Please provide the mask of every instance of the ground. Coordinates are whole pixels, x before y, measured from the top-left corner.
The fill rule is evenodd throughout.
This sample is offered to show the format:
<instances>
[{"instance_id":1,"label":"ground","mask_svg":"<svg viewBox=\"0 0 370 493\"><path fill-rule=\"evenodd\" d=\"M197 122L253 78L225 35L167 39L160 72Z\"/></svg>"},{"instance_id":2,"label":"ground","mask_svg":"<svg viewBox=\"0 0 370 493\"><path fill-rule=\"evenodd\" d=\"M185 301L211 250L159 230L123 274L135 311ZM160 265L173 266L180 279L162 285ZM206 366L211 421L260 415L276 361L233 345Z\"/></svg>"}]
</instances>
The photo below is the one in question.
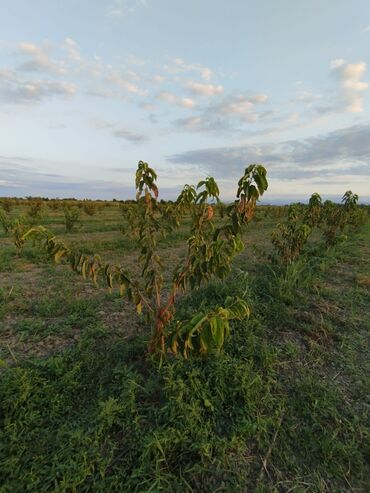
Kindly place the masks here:
<instances>
[{"instance_id":1,"label":"ground","mask_svg":"<svg viewBox=\"0 0 370 493\"><path fill-rule=\"evenodd\" d=\"M369 330L370 326L370 223L328 251L316 230L304 256L283 276L270 259L272 248L269 234L279 219L260 214L245 232L245 251L237 258L231 275L223 282L214 282L179 300L178 317L187 318L200 308L222 304L227 295L240 295L251 307L251 319L234 324L223 355L205 360L168 357L159 368L158 360L145 354L149 330L125 298L86 282L63 265L55 265L29 243L19 257L5 233L0 239L0 492L122 492L164 491L169 492L271 492L366 492L369 488L370 442L369 438L370 386ZM128 229L117 203L90 217L82 213L76 232L65 234L62 211L45 210L43 223L70 244L74 243L85 253L99 252L106 261L119 262L137 272L135 243L120 231ZM188 224L159 244L165 262L167 279L184 251ZM18 216L23 209L17 206L11 213Z\"/></svg>"}]
</instances>

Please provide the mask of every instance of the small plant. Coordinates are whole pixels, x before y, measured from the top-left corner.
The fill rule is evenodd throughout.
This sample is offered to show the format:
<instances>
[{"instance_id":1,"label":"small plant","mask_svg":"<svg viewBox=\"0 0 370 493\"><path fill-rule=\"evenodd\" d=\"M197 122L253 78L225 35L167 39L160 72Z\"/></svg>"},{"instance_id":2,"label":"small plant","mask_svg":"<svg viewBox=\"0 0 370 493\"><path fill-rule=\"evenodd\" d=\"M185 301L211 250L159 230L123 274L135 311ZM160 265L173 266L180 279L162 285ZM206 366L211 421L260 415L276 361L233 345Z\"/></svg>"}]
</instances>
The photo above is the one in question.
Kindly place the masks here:
<instances>
[{"instance_id":1,"label":"small plant","mask_svg":"<svg viewBox=\"0 0 370 493\"><path fill-rule=\"evenodd\" d=\"M21 216L14 220L7 214L3 211L0 210L0 221L5 232L12 237L14 245L17 251L17 255L19 256L24 245L29 235L34 233L30 228L30 223L27 217Z\"/></svg>"},{"instance_id":2,"label":"small plant","mask_svg":"<svg viewBox=\"0 0 370 493\"><path fill-rule=\"evenodd\" d=\"M82 204L83 206L83 210L86 214L90 216L94 216L98 211L98 208L96 203L90 200L84 200Z\"/></svg>"},{"instance_id":3,"label":"small plant","mask_svg":"<svg viewBox=\"0 0 370 493\"><path fill-rule=\"evenodd\" d=\"M48 202L48 206L51 210L56 211L60 208L60 201L56 199L52 199Z\"/></svg>"},{"instance_id":4,"label":"small plant","mask_svg":"<svg viewBox=\"0 0 370 493\"><path fill-rule=\"evenodd\" d=\"M342 198L342 203L343 203L346 215L346 221L350 227L352 231L357 231L362 225L366 223L367 217L366 212L363 208L359 207L357 203L359 198L357 194L353 194L351 191L347 191Z\"/></svg>"},{"instance_id":5,"label":"small plant","mask_svg":"<svg viewBox=\"0 0 370 493\"><path fill-rule=\"evenodd\" d=\"M368 219L368 215L365 208L356 206L356 208L349 212L348 223L352 231L359 231L362 226L366 223Z\"/></svg>"},{"instance_id":6,"label":"small plant","mask_svg":"<svg viewBox=\"0 0 370 493\"><path fill-rule=\"evenodd\" d=\"M349 211L355 209L358 201L359 197L357 194L353 194L351 190L345 192L342 198L342 203L343 203L346 210Z\"/></svg>"},{"instance_id":7,"label":"small plant","mask_svg":"<svg viewBox=\"0 0 370 493\"><path fill-rule=\"evenodd\" d=\"M317 193L313 193L310 198L308 206L305 212L304 218L304 222L312 228L319 225L321 219L322 205L322 201L321 196Z\"/></svg>"},{"instance_id":8,"label":"small plant","mask_svg":"<svg viewBox=\"0 0 370 493\"><path fill-rule=\"evenodd\" d=\"M272 233L272 242L278 254L278 258L282 263L285 266L289 265L298 258L307 242L312 230L310 226L302 222L298 214L298 210L296 206L291 206L289 209L287 222L278 224L276 228Z\"/></svg>"},{"instance_id":9,"label":"small plant","mask_svg":"<svg viewBox=\"0 0 370 493\"><path fill-rule=\"evenodd\" d=\"M17 251L17 255L19 256L27 240L28 236L32 234L33 230L29 228L30 224L24 217L18 217L13 223L10 231L13 238L13 241Z\"/></svg>"},{"instance_id":10,"label":"small plant","mask_svg":"<svg viewBox=\"0 0 370 493\"><path fill-rule=\"evenodd\" d=\"M29 217L29 221L31 225L34 225L41 221L42 215L43 204L42 200L35 200L30 203L29 208L27 212L27 216Z\"/></svg>"},{"instance_id":11,"label":"small plant","mask_svg":"<svg viewBox=\"0 0 370 493\"><path fill-rule=\"evenodd\" d=\"M66 231L68 232L72 231L72 230L78 221L79 219L79 210L75 208L69 207L68 206L64 208L65 223Z\"/></svg>"},{"instance_id":12,"label":"small plant","mask_svg":"<svg viewBox=\"0 0 370 493\"><path fill-rule=\"evenodd\" d=\"M222 349L225 342L230 335L230 320L242 320L249 317L250 311L245 301L237 297L233 298L228 297L225 302L225 307L218 307L208 312L201 312L197 314L188 322L177 322L176 328L170 336L170 348L174 354L181 353L186 360L191 351L203 356L211 354L219 354Z\"/></svg>"},{"instance_id":13,"label":"small plant","mask_svg":"<svg viewBox=\"0 0 370 493\"><path fill-rule=\"evenodd\" d=\"M6 213L10 213L12 209L13 205L13 203L11 199L7 198L3 198L2 200L1 198L0 204L2 208Z\"/></svg>"},{"instance_id":14,"label":"small plant","mask_svg":"<svg viewBox=\"0 0 370 493\"><path fill-rule=\"evenodd\" d=\"M345 209L341 206L331 201L327 200L323 204L320 227L325 241L325 245L329 247L335 245L339 240L344 239L343 232L344 228L346 224L346 213Z\"/></svg>"},{"instance_id":15,"label":"small plant","mask_svg":"<svg viewBox=\"0 0 370 493\"><path fill-rule=\"evenodd\" d=\"M0 210L0 222L2 226L5 233L7 234L11 233L11 229L13 224L13 221L9 215L9 214L2 210Z\"/></svg>"}]
</instances>

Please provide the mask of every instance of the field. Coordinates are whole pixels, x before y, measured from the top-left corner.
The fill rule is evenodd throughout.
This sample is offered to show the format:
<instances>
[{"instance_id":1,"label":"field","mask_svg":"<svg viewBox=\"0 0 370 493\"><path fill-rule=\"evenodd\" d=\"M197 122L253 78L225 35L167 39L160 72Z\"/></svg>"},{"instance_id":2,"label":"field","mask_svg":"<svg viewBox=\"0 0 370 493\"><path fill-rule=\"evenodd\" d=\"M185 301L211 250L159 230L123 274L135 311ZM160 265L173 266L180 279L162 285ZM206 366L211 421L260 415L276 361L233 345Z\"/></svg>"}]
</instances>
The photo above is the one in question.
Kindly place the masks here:
<instances>
[{"instance_id":1,"label":"field","mask_svg":"<svg viewBox=\"0 0 370 493\"><path fill-rule=\"evenodd\" d=\"M278 221L286 221L286 209L257 207L256 218L243 231L245 250L236 257L230 274L222 281L215 280L181 297L177 303L177 317L187 319L199 310L222 304L228 295L244 299L252 311L249 319L232 322L231 335L219 357L185 359L170 355L161 362L146 351L149 336L144 318L138 317L134 306L116 291L94 286L64 265L56 265L38 246L28 242L19 256L8 234L0 232L0 493L51 492L367 492L370 474L370 372L369 343L370 309L370 221L353 233L347 233L347 240L326 249L320 231L315 227L302 255L284 271L272 259L271 233ZM97 252L109 263L122 263L139 276L136 241L124 234L128 227L118 203L111 202L91 217L82 212L73 232L65 233L63 210L44 209L40 223L87 255ZM182 226L160 241L160 255L165 261L165 287L179 257L184 254L191 220L187 218ZM11 217L17 217L27 210L24 204L12 208Z\"/></svg>"}]
</instances>

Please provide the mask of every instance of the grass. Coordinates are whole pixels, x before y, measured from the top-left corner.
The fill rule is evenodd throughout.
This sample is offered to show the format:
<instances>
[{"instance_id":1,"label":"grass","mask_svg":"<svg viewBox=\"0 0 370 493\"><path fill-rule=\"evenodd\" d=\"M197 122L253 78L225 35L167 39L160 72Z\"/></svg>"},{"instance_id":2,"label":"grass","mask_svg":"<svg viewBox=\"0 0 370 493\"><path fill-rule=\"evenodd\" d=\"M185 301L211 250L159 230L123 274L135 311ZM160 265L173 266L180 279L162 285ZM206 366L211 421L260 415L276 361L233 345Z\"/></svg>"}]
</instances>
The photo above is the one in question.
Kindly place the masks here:
<instances>
[{"instance_id":1,"label":"grass","mask_svg":"<svg viewBox=\"0 0 370 493\"><path fill-rule=\"evenodd\" d=\"M0 470L0 493L79 492L311 492L368 491L370 452L369 426L370 396L369 330L370 324L370 225L329 251L324 251L317 235L309 246L304 261L296 262L286 273L268 259L271 252L268 237L274 222L267 218L254 224L246 234L246 249L237 261L232 275L224 282L214 282L181 299L178 305L178 317L188 319L198 308L209 308L223 302L227 295L238 295L249 303L252 315L248 321L233 323L232 334L221 357L204 360L167 357L159 370L158 361L146 355L147 332L124 299L85 283L64 267L55 267L31 248L19 259L8 243L0 251ZM116 258L122 236L118 229L111 229L102 256ZM99 221L106 227L106 214L117 225L119 210L109 210L86 220L99 230ZM174 241L176 250L183 240L182 232Z\"/></svg>"}]
</instances>

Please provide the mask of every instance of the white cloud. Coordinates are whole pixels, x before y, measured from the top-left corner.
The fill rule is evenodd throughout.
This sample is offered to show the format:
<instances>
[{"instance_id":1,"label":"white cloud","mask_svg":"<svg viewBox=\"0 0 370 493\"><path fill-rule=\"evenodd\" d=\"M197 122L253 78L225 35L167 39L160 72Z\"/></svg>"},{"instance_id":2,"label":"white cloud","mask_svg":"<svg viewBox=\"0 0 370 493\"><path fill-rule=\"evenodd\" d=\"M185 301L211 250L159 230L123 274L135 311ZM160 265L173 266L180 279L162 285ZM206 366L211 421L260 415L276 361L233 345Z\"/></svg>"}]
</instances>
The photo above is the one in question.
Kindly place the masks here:
<instances>
[{"instance_id":1,"label":"white cloud","mask_svg":"<svg viewBox=\"0 0 370 493\"><path fill-rule=\"evenodd\" d=\"M189 98L187 98L179 97L170 92L166 91L161 92L157 94L157 99L167 102L167 103L179 106L186 108L194 108L196 105L195 101Z\"/></svg>"},{"instance_id":2,"label":"white cloud","mask_svg":"<svg viewBox=\"0 0 370 493\"><path fill-rule=\"evenodd\" d=\"M193 82L191 81L186 84L187 88L194 94L206 96L213 96L219 94L221 94L224 90L223 86L221 85L206 84L197 82Z\"/></svg>"},{"instance_id":3,"label":"white cloud","mask_svg":"<svg viewBox=\"0 0 370 493\"><path fill-rule=\"evenodd\" d=\"M26 59L18 68L20 70L30 72L46 72L54 74L66 74L65 62L52 59L49 53L51 51L49 46L47 45L42 46L27 42L22 42L18 44L16 54Z\"/></svg>"},{"instance_id":4,"label":"white cloud","mask_svg":"<svg viewBox=\"0 0 370 493\"><path fill-rule=\"evenodd\" d=\"M249 95L249 100L254 103L261 104L266 103L268 100L268 96L265 94L259 93L261 94L257 94L250 96Z\"/></svg>"},{"instance_id":5,"label":"white cloud","mask_svg":"<svg viewBox=\"0 0 370 493\"><path fill-rule=\"evenodd\" d=\"M158 84L159 84L165 81L166 79L166 78L160 75L155 75L152 77L152 81Z\"/></svg>"},{"instance_id":6,"label":"white cloud","mask_svg":"<svg viewBox=\"0 0 370 493\"><path fill-rule=\"evenodd\" d=\"M176 65L183 66L185 65L185 63L183 59L179 58L175 58L174 60L173 58L173 61Z\"/></svg>"},{"instance_id":7,"label":"white cloud","mask_svg":"<svg viewBox=\"0 0 370 493\"><path fill-rule=\"evenodd\" d=\"M206 107L201 109L198 114L187 118L179 118L173 122L176 127L187 131L198 132L211 132L240 131L245 124L255 123L260 119L264 117L266 112L260 112L257 107L267 102L268 97L263 94L248 95L242 94L232 94L217 102L213 102Z\"/></svg>"},{"instance_id":8,"label":"white cloud","mask_svg":"<svg viewBox=\"0 0 370 493\"><path fill-rule=\"evenodd\" d=\"M314 102L322 98L322 94L316 94L311 91L307 90L301 90L295 98L293 98L293 102L298 102L306 104L307 106L311 106Z\"/></svg>"},{"instance_id":9,"label":"white cloud","mask_svg":"<svg viewBox=\"0 0 370 493\"><path fill-rule=\"evenodd\" d=\"M342 59L337 59L332 61L330 66L331 72L341 84L341 98L344 100L347 111L353 113L362 112L363 108L364 92L369 88L369 84L361 80L366 70L366 63L362 61L351 64Z\"/></svg>"},{"instance_id":10,"label":"white cloud","mask_svg":"<svg viewBox=\"0 0 370 493\"><path fill-rule=\"evenodd\" d=\"M362 33L366 33L370 32L370 25L366 26L366 27L362 29Z\"/></svg>"},{"instance_id":11,"label":"white cloud","mask_svg":"<svg viewBox=\"0 0 370 493\"><path fill-rule=\"evenodd\" d=\"M11 70L0 70L0 99L8 104L23 104L38 103L45 99L52 97L70 97L74 95L76 91L76 87L74 85L64 81L59 81L40 79L23 79L18 76L17 73Z\"/></svg>"},{"instance_id":12,"label":"white cloud","mask_svg":"<svg viewBox=\"0 0 370 493\"><path fill-rule=\"evenodd\" d=\"M137 95L142 96L147 94L147 91L142 89L136 84L128 80L124 77L117 73L113 73L109 75L108 75L106 79L107 81L108 82L113 84L121 88L130 93L132 93Z\"/></svg>"},{"instance_id":13,"label":"white cloud","mask_svg":"<svg viewBox=\"0 0 370 493\"><path fill-rule=\"evenodd\" d=\"M254 122L257 120L256 105L263 104L267 101L268 97L263 94L252 95L252 96L240 94L236 94L226 98L221 102L217 105L213 106L211 110L220 113L224 115L234 115L243 120L247 122Z\"/></svg>"},{"instance_id":14,"label":"white cloud","mask_svg":"<svg viewBox=\"0 0 370 493\"><path fill-rule=\"evenodd\" d=\"M135 55L131 54L129 54L127 58L127 62L130 64L140 66L144 66L147 62L147 61Z\"/></svg>"},{"instance_id":15,"label":"white cloud","mask_svg":"<svg viewBox=\"0 0 370 493\"><path fill-rule=\"evenodd\" d=\"M193 132L202 131L206 128L206 124L200 116L193 116L195 117L191 117L179 119L175 122L178 126L186 130L193 131Z\"/></svg>"},{"instance_id":16,"label":"white cloud","mask_svg":"<svg viewBox=\"0 0 370 493\"><path fill-rule=\"evenodd\" d=\"M225 103L219 107L220 112L227 115L233 114L237 114L242 115L249 120L255 121L255 117L252 113L253 106L254 106L252 102L240 96L232 100Z\"/></svg>"},{"instance_id":17,"label":"white cloud","mask_svg":"<svg viewBox=\"0 0 370 493\"><path fill-rule=\"evenodd\" d=\"M147 7L147 0L115 0L108 8L106 11L106 16L114 18L119 18L132 14L140 7Z\"/></svg>"},{"instance_id":18,"label":"white cloud","mask_svg":"<svg viewBox=\"0 0 370 493\"><path fill-rule=\"evenodd\" d=\"M142 133L134 131L126 126L120 124L114 123L99 119L93 119L92 122L95 127L99 130L108 130L111 135L117 138L125 140L132 143L142 143L147 141L148 137Z\"/></svg>"},{"instance_id":19,"label":"white cloud","mask_svg":"<svg viewBox=\"0 0 370 493\"><path fill-rule=\"evenodd\" d=\"M174 58L171 65L165 65L161 67L165 72L173 74L178 74L182 73L195 72L199 73L201 77L205 80L209 80L213 76L213 72L210 68L203 66L198 63L193 64L185 62L182 58Z\"/></svg>"},{"instance_id":20,"label":"white cloud","mask_svg":"<svg viewBox=\"0 0 370 493\"><path fill-rule=\"evenodd\" d=\"M181 98L178 102L179 105L186 108L193 108L196 104L192 99L188 98Z\"/></svg>"},{"instance_id":21,"label":"white cloud","mask_svg":"<svg viewBox=\"0 0 370 493\"><path fill-rule=\"evenodd\" d=\"M212 77L213 73L212 70L206 67L204 67L200 69L200 73L202 78L206 80L208 80Z\"/></svg>"},{"instance_id":22,"label":"white cloud","mask_svg":"<svg viewBox=\"0 0 370 493\"><path fill-rule=\"evenodd\" d=\"M64 39L64 49L66 50L68 58L73 61L76 62L82 62L83 60L78 44L72 39L68 37Z\"/></svg>"},{"instance_id":23,"label":"white cloud","mask_svg":"<svg viewBox=\"0 0 370 493\"><path fill-rule=\"evenodd\" d=\"M140 133L136 132L134 132L126 128L121 128L114 130L112 134L117 138L123 139L134 143L139 143L147 141L148 139L146 136Z\"/></svg>"}]
</instances>

